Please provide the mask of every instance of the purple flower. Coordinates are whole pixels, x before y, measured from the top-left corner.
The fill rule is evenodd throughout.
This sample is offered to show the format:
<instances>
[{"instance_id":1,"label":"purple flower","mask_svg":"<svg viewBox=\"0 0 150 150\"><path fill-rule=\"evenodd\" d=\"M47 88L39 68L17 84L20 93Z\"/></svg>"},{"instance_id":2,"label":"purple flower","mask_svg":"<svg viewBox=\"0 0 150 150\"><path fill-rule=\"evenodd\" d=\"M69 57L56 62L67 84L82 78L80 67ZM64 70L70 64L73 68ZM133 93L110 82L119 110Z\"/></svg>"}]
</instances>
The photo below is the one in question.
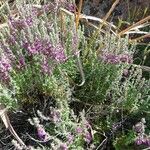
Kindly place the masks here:
<instances>
[{"instance_id":1,"label":"purple flower","mask_svg":"<svg viewBox=\"0 0 150 150\"><path fill-rule=\"evenodd\" d=\"M59 110L52 109L51 112L52 120L55 124L56 123L60 122L61 119Z\"/></svg>"},{"instance_id":2,"label":"purple flower","mask_svg":"<svg viewBox=\"0 0 150 150\"><path fill-rule=\"evenodd\" d=\"M35 17L36 16L39 14L39 9L33 6L32 9L32 13Z\"/></svg>"},{"instance_id":3,"label":"purple flower","mask_svg":"<svg viewBox=\"0 0 150 150\"><path fill-rule=\"evenodd\" d=\"M28 46L28 50L29 54L37 54L38 52L38 50L33 46Z\"/></svg>"},{"instance_id":4,"label":"purple flower","mask_svg":"<svg viewBox=\"0 0 150 150\"><path fill-rule=\"evenodd\" d=\"M119 64L120 62L125 63L132 63L132 61L133 61L131 56L128 55L130 54L121 54L119 55L111 53L104 53L101 57L104 62L106 63L115 64Z\"/></svg>"},{"instance_id":5,"label":"purple flower","mask_svg":"<svg viewBox=\"0 0 150 150\"><path fill-rule=\"evenodd\" d=\"M150 143L150 138L147 136L139 135L136 140L135 143L138 145L145 144L143 145L148 145L149 147Z\"/></svg>"},{"instance_id":6,"label":"purple flower","mask_svg":"<svg viewBox=\"0 0 150 150\"><path fill-rule=\"evenodd\" d=\"M91 133L87 131L84 136L84 140L89 144L92 140L92 137Z\"/></svg>"},{"instance_id":7,"label":"purple flower","mask_svg":"<svg viewBox=\"0 0 150 150\"><path fill-rule=\"evenodd\" d=\"M133 128L134 129L136 133L141 133L142 135L145 131L145 126L142 122L138 122Z\"/></svg>"},{"instance_id":8,"label":"purple flower","mask_svg":"<svg viewBox=\"0 0 150 150\"><path fill-rule=\"evenodd\" d=\"M55 60L57 61L55 62L63 62L67 59L66 58L64 51L64 48L60 45L58 45L54 48L53 49L51 55L51 57Z\"/></svg>"},{"instance_id":9,"label":"purple flower","mask_svg":"<svg viewBox=\"0 0 150 150\"><path fill-rule=\"evenodd\" d=\"M30 16L26 18L25 22L26 22L28 26L31 26L33 23L33 18Z\"/></svg>"},{"instance_id":10,"label":"purple flower","mask_svg":"<svg viewBox=\"0 0 150 150\"><path fill-rule=\"evenodd\" d=\"M6 72L1 72L0 70L0 79L4 82L9 82L10 80L9 74Z\"/></svg>"},{"instance_id":11,"label":"purple flower","mask_svg":"<svg viewBox=\"0 0 150 150\"><path fill-rule=\"evenodd\" d=\"M18 29L22 29L27 26L31 26L33 23L33 18L32 20L31 16L29 16L24 19L15 19L11 17L9 19L10 22L9 23L11 27L11 28Z\"/></svg>"},{"instance_id":12,"label":"purple flower","mask_svg":"<svg viewBox=\"0 0 150 150\"><path fill-rule=\"evenodd\" d=\"M24 47L26 47L30 55L31 53L32 55L35 54L37 54L42 51L43 47L42 41L38 39L36 39L32 44L28 43L29 42L24 43Z\"/></svg>"},{"instance_id":13,"label":"purple flower","mask_svg":"<svg viewBox=\"0 0 150 150\"><path fill-rule=\"evenodd\" d=\"M77 133L79 134L83 132L83 129L81 127L77 127L76 130Z\"/></svg>"},{"instance_id":14,"label":"purple flower","mask_svg":"<svg viewBox=\"0 0 150 150\"><path fill-rule=\"evenodd\" d=\"M67 9L71 12L75 12L76 8L75 9L75 4L72 4L70 3L66 5L66 9Z\"/></svg>"},{"instance_id":15,"label":"purple flower","mask_svg":"<svg viewBox=\"0 0 150 150\"><path fill-rule=\"evenodd\" d=\"M123 74L126 78L129 74L129 70L128 69L124 69L123 72Z\"/></svg>"},{"instance_id":16,"label":"purple flower","mask_svg":"<svg viewBox=\"0 0 150 150\"><path fill-rule=\"evenodd\" d=\"M3 69L1 70L5 72L6 71L10 71L11 69L11 65L7 62L0 62L1 67L0 68Z\"/></svg>"},{"instance_id":17,"label":"purple flower","mask_svg":"<svg viewBox=\"0 0 150 150\"><path fill-rule=\"evenodd\" d=\"M85 128L90 129L91 127L90 123L87 121L84 123Z\"/></svg>"},{"instance_id":18,"label":"purple flower","mask_svg":"<svg viewBox=\"0 0 150 150\"><path fill-rule=\"evenodd\" d=\"M51 43L52 42L50 42L46 40L44 40L42 44L42 46L41 53L48 57L49 56L51 56L52 51L53 47Z\"/></svg>"},{"instance_id":19,"label":"purple flower","mask_svg":"<svg viewBox=\"0 0 150 150\"><path fill-rule=\"evenodd\" d=\"M141 145L142 144L142 140L144 140L140 137L138 137L135 142L137 145Z\"/></svg>"},{"instance_id":20,"label":"purple flower","mask_svg":"<svg viewBox=\"0 0 150 150\"><path fill-rule=\"evenodd\" d=\"M51 13L57 12L57 5L54 1L53 3L47 4L42 6L43 10L43 11L48 12L53 12Z\"/></svg>"},{"instance_id":21,"label":"purple flower","mask_svg":"<svg viewBox=\"0 0 150 150\"><path fill-rule=\"evenodd\" d=\"M146 145L147 145L147 137L143 137L142 139L142 143Z\"/></svg>"},{"instance_id":22,"label":"purple flower","mask_svg":"<svg viewBox=\"0 0 150 150\"><path fill-rule=\"evenodd\" d=\"M102 55L102 57L101 57L104 62L107 63L114 64L118 64L119 63L119 59L118 55L117 55L110 53L104 53L106 54Z\"/></svg>"},{"instance_id":23,"label":"purple flower","mask_svg":"<svg viewBox=\"0 0 150 150\"><path fill-rule=\"evenodd\" d=\"M16 32L15 33L14 31L10 33L12 34L8 36L6 40L9 45L14 46L15 45L17 40L16 35L17 37Z\"/></svg>"},{"instance_id":24,"label":"purple flower","mask_svg":"<svg viewBox=\"0 0 150 150\"><path fill-rule=\"evenodd\" d=\"M30 44L27 40L23 40L22 43L22 47L26 49L28 49L28 47Z\"/></svg>"},{"instance_id":25,"label":"purple flower","mask_svg":"<svg viewBox=\"0 0 150 150\"><path fill-rule=\"evenodd\" d=\"M2 56L2 58L0 58L0 78L4 81L9 81L9 73L12 69L11 63L9 59L5 56Z\"/></svg>"},{"instance_id":26,"label":"purple flower","mask_svg":"<svg viewBox=\"0 0 150 150\"><path fill-rule=\"evenodd\" d=\"M24 40L23 40L22 44L23 48L27 49L29 54L33 54L31 55L36 54L40 53L38 52L41 51L43 45L42 44L41 40L37 39L35 39L33 43L28 42L28 40L26 39Z\"/></svg>"},{"instance_id":27,"label":"purple flower","mask_svg":"<svg viewBox=\"0 0 150 150\"><path fill-rule=\"evenodd\" d=\"M42 139L44 142L45 138L46 140L47 134L45 130L42 126L38 126L40 127L37 127L37 134L41 141Z\"/></svg>"},{"instance_id":28,"label":"purple flower","mask_svg":"<svg viewBox=\"0 0 150 150\"><path fill-rule=\"evenodd\" d=\"M20 55L19 60L20 67L24 67L25 65L25 60L23 56L21 56Z\"/></svg>"},{"instance_id":29,"label":"purple flower","mask_svg":"<svg viewBox=\"0 0 150 150\"><path fill-rule=\"evenodd\" d=\"M69 144L73 142L74 138L74 137L70 132L67 137L68 142Z\"/></svg>"},{"instance_id":30,"label":"purple flower","mask_svg":"<svg viewBox=\"0 0 150 150\"><path fill-rule=\"evenodd\" d=\"M67 144L66 143L62 143L60 146L60 150L68 150Z\"/></svg>"},{"instance_id":31,"label":"purple flower","mask_svg":"<svg viewBox=\"0 0 150 150\"><path fill-rule=\"evenodd\" d=\"M43 41L39 39L35 39L35 40L32 46L38 51L42 50L42 49L44 45Z\"/></svg>"},{"instance_id":32,"label":"purple flower","mask_svg":"<svg viewBox=\"0 0 150 150\"><path fill-rule=\"evenodd\" d=\"M46 40L36 38L33 43L27 42L29 41L24 41L23 43L23 47L28 50L29 55L33 55L38 54L43 55L47 58L50 58L59 63L61 63L65 61L66 61L66 57L64 51L64 49L61 44L56 45L55 47L53 46L52 46L51 42L50 42ZM44 63L43 66L44 69L48 68L48 64L46 63Z\"/></svg>"},{"instance_id":33,"label":"purple flower","mask_svg":"<svg viewBox=\"0 0 150 150\"><path fill-rule=\"evenodd\" d=\"M149 136L146 140L146 143L149 147L150 145L150 138Z\"/></svg>"},{"instance_id":34,"label":"purple flower","mask_svg":"<svg viewBox=\"0 0 150 150\"><path fill-rule=\"evenodd\" d=\"M48 61L44 60L41 65L42 71L42 73L50 75L52 72L52 67L49 66Z\"/></svg>"}]
</instances>

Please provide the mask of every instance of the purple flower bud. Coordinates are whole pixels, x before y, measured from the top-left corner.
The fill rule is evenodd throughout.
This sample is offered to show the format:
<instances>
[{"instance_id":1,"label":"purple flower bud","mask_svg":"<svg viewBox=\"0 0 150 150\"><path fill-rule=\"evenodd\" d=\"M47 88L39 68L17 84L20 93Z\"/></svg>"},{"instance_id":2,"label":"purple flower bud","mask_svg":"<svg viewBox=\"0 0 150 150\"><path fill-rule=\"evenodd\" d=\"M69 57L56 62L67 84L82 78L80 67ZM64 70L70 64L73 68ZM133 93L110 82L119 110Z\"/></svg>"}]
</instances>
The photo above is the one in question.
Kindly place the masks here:
<instances>
[{"instance_id":1,"label":"purple flower bud","mask_svg":"<svg viewBox=\"0 0 150 150\"><path fill-rule=\"evenodd\" d=\"M123 72L123 74L126 78L128 76L129 72L129 70L128 69L124 69Z\"/></svg>"},{"instance_id":2,"label":"purple flower bud","mask_svg":"<svg viewBox=\"0 0 150 150\"><path fill-rule=\"evenodd\" d=\"M54 1L53 3L47 4L42 6L44 11L47 12L53 12L51 13L56 12L57 12L57 5Z\"/></svg>"},{"instance_id":3,"label":"purple flower bud","mask_svg":"<svg viewBox=\"0 0 150 150\"><path fill-rule=\"evenodd\" d=\"M43 75L44 74L46 74L51 75L52 73L52 66L51 68L46 60L44 60L41 65Z\"/></svg>"},{"instance_id":4,"label":"purple flower bud","mask_svg":"<svg viewBox=\"0 0 150 150\"><path fill-rule=\"evenodd\" d=\"M142 143L145 144L147 144L147 137L143 137L142 139Z\"/></svg>"},{"instance_id":5,"label":"purple flower bud","mask_svg":"<svg viewBox=\"0 0 150 150\"><path fill-rule=\"evenodd\" d=\"M90 123L87 121L86 121L84 125L86 127L84 128L90 129L91 127Z\"/></svg>"},{"instance_id":6,"label":"purple flower bud","mask_svg":"<svg viewBox=\"0 0 150 150\"><path fill-rule=\"evenodd\" d=\"M148 137L146 141L146 143L149 147L150 145L150 138Z\"/></svg>"},{"instance_id":7,"label":"purple flower bud","mask_svg":"<svg viewBox=\"0 0 150 150\"><path fill-rule=\"evenodd\" d=\"M46 138L47 134L45 130L42 126L38 126L40 127L37 127L37 134L41 141L42 139L44 141Z\"/></svg>"},{"instance_id":8,"label":"purple flower bud","mask_svg":"<svg viewBox=\"0 0 150 150\"><path fill-rule=\"evenodd\" d=\"M37 49L33 46L28 46L28 50L29 54L37 54L38 53Z\"/></svg>"},{"instance_id":9,"label":"purple flower bud","mask_svg":"<svg viewBox=\"0 0 150 150\"><path fill-rule=\"evenodd\" d=\"M28 48L30 44L27 40L25 41L23 41L22 46L23 48L28 49Z\"/></svg>"},{"instance_id":10,"label":"purple flower bud","mask_svg":"<svg viewBox=\"0 0 150 150\"><path fill-rule=\"evenodd\" d=\"M61 122L60 121L61 119L59 110L52 109L51 112L52 121L55 123Z\"/></svg>"},{"instance_id":11,"label":"purple flower bud","mask_svg":"<svg viewBox=\"0 0 150 150\"><path fill-rule=\"evenodd\" d=\"M77 127L76 130L77 133L79 134L83 132L83 129L81 127Z\"/></svg>"},{"instance_id":12,"label":"purple flower bud","mask_svg":"<svg viewBox=\"0 0 150 150\"><path fill-rule=\"evenodd\" d=\"M141 145L142 143L143 138L142 137L138 137L135 142L137 145Z\"/></svg>"},{"instance_id":13,"label":"purple flower bud","mask_svg":"<svg viewBox=\"0 0 150 150\"><path fill-rule=\"evenodd\" d=\"M68 142L69 144L73 142L74 138L74 136L73 135L69 133L67 137Z\"/></svg>"},{"instance_id":14,"label":"purple flower bud","mask_svg":"<svg viewBox=\"0 0 150 150\"><path fill-rule=\"evenodd\" d=\"M105 54L101 56L102 60L106 63L114 64L118 64L119 62L119 57L117 55L109 53L105 53Z\"/></svg>"},{"instance_id":15,"label":"purple flower bud","mask_svg":"<svg viewBox=\"0 0 150 150\"><path fill-rule=\"evenodd\" d=\"M66 58L64 51L64 48L60 45L58 45L54 48L53 49L51 55L52 58L58 62L63 62L67 59Z\"/></svg>"},{"instance_id":16,"label":"purple flower bud","mask_svg":"<svg viewBox=\"0 0 150 150\"><path fill-rule=\"evenodd\" d=\"M31 26L33 24L33 20L32 20L31 16L29 16L24 19L15 19L11 17L9 19L9 23L11 28L18 29L22 29L27 26Z\"/></svg>"},{"instance_id":17,"label":"purple flower bud","mask_svg":"<svg viewBox=\"0 0 150 150\"><path fill-rule=\"evenodd\" d=\"M68 150L67 144L65 143L64 143L60 145L60 150Z\"/></svg>"},{"instance_id":18,"label":"purple flower bud","mask_svg":"<svg viewBox=\"0 0 150 150\"><path fill-rule=\"evenodd\" d=\"M92 137L91 133L87 131L84 136L84 140L89 144L92 140Z\"/></svg>"},{"instance_id":19,"label":"purple flower bud","mask_svg":"<svg viewBox=\"0 0 150 150\"><path fill-rule=\"evenodd\" d=\"M0 75L2 79L7 80L9 77L9 73L11 70L12 69L10 60L5 56L3 56L0 60Z\"/></svg>"},{"instance_id":20,"label":"purple flower bud","mask_svg":"<svg viewBox=\"0 0 150 150\"><path fill-rule=\"evenodd\" d=\"M25 21L26 21L27 25L30 26L33 24L33 20L31 16L30 16L28 17L27 17Z\"/></svg>"},{"instance_id":21,"label":"purple flower bud","mask_svg":"<svg viewBox=\"0 0 150 150\"><path fill-rule=\"evenodd\" d=\"M74 4L72 4L70 3L66 5L66 9L67 9L71 12L75 12L76 9Z\"/></svg>"},{"instance_id":22,"label":"purple flower bud","mask_svg":"<svg viewBox=\"0 0 150 150\"><path fill-rule=\"evenodd\" d=\"M21 67L25 66L25 60L23 56L20 56L19 59L19 63Z\"/></svg>"},{"instance_id":23,"label":"purple flower bud","mask_svg":"<svg viewBox=\"0 0 150 150\"><path fill-rule=\"evenodd\" d=\"M0 70L0 80L1 80L6 83L8 83L10 81L10 77L8 72L1 72Z\"/></svg>"},{"instance_id":24,"label":"purple flower bud","mask_svg":"<svg viewBox=\"0 0 150 150\"><path fill-rule=\"evenodd\" d=\"M141 122L139 122L132 128L136 131L134 132L140 133L144 133L145 131L145 125Z\"/></svg>"}]
</instances>

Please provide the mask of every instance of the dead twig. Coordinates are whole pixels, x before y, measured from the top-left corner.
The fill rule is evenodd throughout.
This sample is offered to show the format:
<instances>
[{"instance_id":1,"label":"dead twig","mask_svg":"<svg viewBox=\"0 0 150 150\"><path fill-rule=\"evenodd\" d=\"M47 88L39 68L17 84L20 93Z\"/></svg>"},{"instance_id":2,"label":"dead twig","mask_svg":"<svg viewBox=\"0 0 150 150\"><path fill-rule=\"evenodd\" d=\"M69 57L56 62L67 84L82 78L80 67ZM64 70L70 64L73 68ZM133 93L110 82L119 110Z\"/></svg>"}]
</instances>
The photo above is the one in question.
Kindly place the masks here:
<instances>
[{"instance_id":1,"label":"dead twig","mask_svg":"<svg viewBox=\"0 0 150 150\"><path fill-rule=\"evenodd\" d=\"M79 5L79 7L76 18L76 30L77 30L79 23L81 10L82 8L83 0L80 0Z\"/></svg>"},{"instance_id":2,"label":"dead twig","mask_svg":"<svg viewBox=\"0 0 150 150\"><path fill-rule=\"evenodd\" d=\"M140 25L149 20L150 20L150 16L148 16L143 19L132 25L119 33L118 32L118 36L122 36L123 35L127 32Z\"/></svg>"},{"instance_id":3,"label":"dead twig","mask_svg":"<svg viewBox=\"0 0 150 150\"><path fill-rule=\"evenodd\" d=\"M10 132L18 142L18 143L26 148L26 145L24 143L17 134L11 124L9 118L7 114L7 109L9 108L7 108L1 104L0 105L0 116L7 130L8 128Z\"/></svg>"},{"instance_id":4,"label":"dead twig","mask_svg":"<svg viewBox=\"0 0 150 150\"><path fill-rule=\"evenodd\" d=\"M147 35L144 35L134 39L131 39L130 42L140 41L144 39L145 38L150 38L150 34L145 34Z\"/></svg>"}]
</instances>

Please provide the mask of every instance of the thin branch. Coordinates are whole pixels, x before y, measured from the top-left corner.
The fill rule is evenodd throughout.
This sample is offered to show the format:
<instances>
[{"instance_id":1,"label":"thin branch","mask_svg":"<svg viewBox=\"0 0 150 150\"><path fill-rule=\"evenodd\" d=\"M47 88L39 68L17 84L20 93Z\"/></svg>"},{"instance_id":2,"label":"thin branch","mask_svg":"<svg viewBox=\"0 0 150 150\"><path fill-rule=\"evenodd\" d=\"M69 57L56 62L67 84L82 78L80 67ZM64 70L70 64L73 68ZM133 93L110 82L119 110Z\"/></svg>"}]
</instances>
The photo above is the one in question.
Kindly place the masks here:
<instances>
[{"instance_id":1,"label":"thin branch","mask_svg":"<svg viewBox=\"0 0 150 150\"><path fill-rule=\"evenodd\" d=\"M121 0L116 0L113 4L108 12L103 19L104 20L106 21L109 17L111 13L112 13L116 6L119 2Z\"/></svg>"},{"instance_id":2,"label":"thin branch","mask_svg":"<svg viewBox=\"0 0 150 150\"><path fill-rule=\"evenodd\" d=\"M106 137L105 138L96 149L97 150L101 149L100 148L107 140L108 139L105 134L102 135Z\"/></svg>"},{"instance_id":3,"label":"thin branch","mask_svg":"<svg viewBox=\"0 0 150 150\"><path fill-rule=\"evenodd\" d=\"M1 104L0 105L0 116L6 128L9 129L10 132L18 142L19 144L25 147L27 146L24 144L24 143L17 134L11 124L9 118L7 114L7 108L4 108L6 107Z\"/></svg>"},{"instance_id":4,"label":"thin branch","mask_svg":"<svg viewBox=\"0 0 150 150\"><path fill-rule=\"evenodd\" d=\"M78 28L80 17L81 10L82 8L83 0L80 0L79 7L76 18L76 30Z\"/></svg>"},{"instance_id":5,"label":"thin branch","mask_svg":"<svg viewBox=\"0 0 150 150\"><path fill-rule=\"evenodd\" d=\"M116 6L119 2L121 0L116 0L113 4L108 12L103 19L103 23L101 24L100 24L98 32L95 33L98 33L94 36L98 36L97 35L102 28L105 22L106 22L110 15L112 13Z\"/></svg>"},{"instance_id":6,"label":"thin branch","mask_svg":"<svg viewBox=\"0 0 150 150\"><path fill-rule=\"evenodd\" d=\"M145 34L147 35L144 35L134 39L131 39L130 42L140 41L144 39L145 38L150 38L150 34Z\"/></svg>"},{"instance_id":7,"label":"thin branch","mask_svg":"<svg viewBox=\"0 0 150 150\"><path fill-rule=\"evenodd\" d=\"M143 19L132 25L119 33L118 32L118 36L121 36L132 29L139 25L140 25L145 22L149 20L150 20L150 16L148 16Z\"/></svg>"}]
</instances>

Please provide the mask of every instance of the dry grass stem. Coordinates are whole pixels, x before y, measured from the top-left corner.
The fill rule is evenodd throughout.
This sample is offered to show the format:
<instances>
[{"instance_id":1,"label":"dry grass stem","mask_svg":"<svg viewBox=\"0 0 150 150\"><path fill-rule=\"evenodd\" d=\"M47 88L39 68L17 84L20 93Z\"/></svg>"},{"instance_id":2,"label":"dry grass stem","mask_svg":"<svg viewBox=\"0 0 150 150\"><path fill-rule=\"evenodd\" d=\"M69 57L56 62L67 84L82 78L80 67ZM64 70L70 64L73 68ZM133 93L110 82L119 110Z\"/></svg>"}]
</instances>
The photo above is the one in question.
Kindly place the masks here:
<instances>
[{"instance_id":1,"label":"dry grass stem","mask_svg":"<svg viewBox=\"0 0 150 150\"><path fill-rule=\"evenodd\" d=\"M134 41L132 42L139 41L140 41L144 39L145 38L150 38L150 34L145 34L147 35L144 35L134 39L131 39L130 42L131 42Z\"/></svg>"},{"instance_id":2,"label":"dry grass stem","mask_svg":"<svg viewBox=\"0 0 150 150\"><path fill-rule=\"evenodd\" d=\"M80 0L79 7L76 18L76 30L78 28L80 17L81 10L82 8L83 0Z\"/></svg>"},{"instance_id":3,"label":"dry grass stem","mask_svg":"<svg viewBox=\"0 0 150 150\"><path fill-rule=\"evenodd\" d=\"M150 16L148 16L143 19L132 25L119 33L118 32L118 36L122 36L123 35L127 32L142 24L147 21L150 20Z\"/></svg>"},{"instance_id":4,"label":"dry grass stem","mask_svg":"<svg viewBox=\"0 0 150 150\"><path fill-rule=\"evenodd\" d=\"M116 0L113 4L108 12L103 19L104 20L106 21L109 17L115 8L117 4L118 4L120 0Z\"/></svg>"}]
</instances>

